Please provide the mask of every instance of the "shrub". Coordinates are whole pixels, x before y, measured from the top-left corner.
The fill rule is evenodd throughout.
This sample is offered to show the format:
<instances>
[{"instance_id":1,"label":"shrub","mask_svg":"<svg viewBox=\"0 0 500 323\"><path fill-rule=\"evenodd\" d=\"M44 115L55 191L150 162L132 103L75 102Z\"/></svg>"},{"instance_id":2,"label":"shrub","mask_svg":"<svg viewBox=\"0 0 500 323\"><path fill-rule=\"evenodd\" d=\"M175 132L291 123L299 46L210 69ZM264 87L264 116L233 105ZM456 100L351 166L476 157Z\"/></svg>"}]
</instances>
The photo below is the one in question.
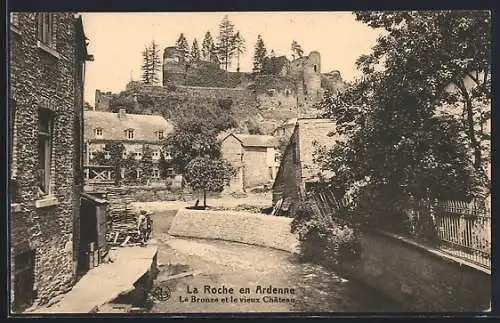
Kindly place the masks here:
<instances>
[{"instance_id":1,"label":"shrub","mask_svg":"<svg viewBox=\"0 0 500 323\"><path fill-rule=\"evenodd\" d=\"M336 223L331 219L321 216L320 213L314 211L313 203L308 201L300 204L297 209L296 214L292 223L292 233L298 233L300 242L300 251L299 256L302 260L315 262L330 266L335 266L346 260L356 260L359 253L359 240L356 228L349 225Z\"/></svg>"}]
</instances>

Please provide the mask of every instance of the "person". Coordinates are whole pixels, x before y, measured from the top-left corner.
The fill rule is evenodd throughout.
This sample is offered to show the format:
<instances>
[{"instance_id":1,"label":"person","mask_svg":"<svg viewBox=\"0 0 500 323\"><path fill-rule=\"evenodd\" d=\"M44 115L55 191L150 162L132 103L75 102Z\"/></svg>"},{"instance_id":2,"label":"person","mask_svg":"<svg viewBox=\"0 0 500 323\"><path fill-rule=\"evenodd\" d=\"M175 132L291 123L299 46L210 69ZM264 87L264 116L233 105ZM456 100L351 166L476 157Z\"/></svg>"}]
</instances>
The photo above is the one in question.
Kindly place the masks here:
<instances>
[{"instance_id":1,"label":"person","mask_svg":"<svg viewBox=\"0 0 500 323\"><path fill-rule=\"evenodd\" d=\"M141 209L138 216L137 221L137 230L139 237L140 243L144 244L146 240L147 219L147 217L148 211Z\"/></svg>"}]
</instances>

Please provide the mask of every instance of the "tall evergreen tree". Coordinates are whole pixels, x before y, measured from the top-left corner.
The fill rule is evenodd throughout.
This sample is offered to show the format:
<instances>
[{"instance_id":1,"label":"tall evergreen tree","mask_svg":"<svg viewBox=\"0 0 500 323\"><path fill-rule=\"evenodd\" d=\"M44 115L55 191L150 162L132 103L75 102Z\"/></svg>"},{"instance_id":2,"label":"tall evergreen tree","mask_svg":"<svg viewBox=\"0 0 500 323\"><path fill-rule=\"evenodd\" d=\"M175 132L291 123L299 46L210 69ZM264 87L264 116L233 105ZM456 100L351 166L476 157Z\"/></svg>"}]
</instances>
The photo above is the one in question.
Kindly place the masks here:
<instances>
[{"instance_id":1,"label":"tall evergreen tree","mask_svg":"<svg viewBox=\"0 0 500 323\"><path fill-rule=\"evenodd\" d=\"M150 82L152 85L156 85L160 83L160 77L159 75L162 67L161 63L159 45L153 40L150 44L148 49L149 51L150 75Z\"/></svg>"},{"instance_id":2,"label":"tall evergreen tree","mask_svg":"<svg viewBox=\"0 0 500 323\"><path fill-rule=\"evenodd\" d=\"M212 43L210 49L209 58L210 62L211 62L215 63L220 64L220 61L218 56L218 52L216 47L214 43Z\"/></svg>"},{"instance_id":3,"label":"tall evergreen tree","mask_svg":"<svg viewBox=\"0 0 500 323\"><path fill-rule=\"evenodd\" d=\"M231 60L236 52L235 44L235 40L234 25L229 19L226 14L223 19L219 25L219 34L217 38L217 47L220 60L224 67L227 72L228 67L231 63Z\"/></svg>"},{"instance_id":4,"label":"tall evergreen tree","mask_svg":"<svg viewBox=\"0 0 500 323\"><path fill-rule=\"evenodd\" d=\"M245 40L242 36L240 32L238 30L234 36L234 47L236 52L237 62L237 72L241 71L240 70L240 55L244 54L245 50L246 52Z\"/></svg>"},{"instance_id":5,"label":"tall evergreen tree","mask_svg":"<svg viewBox=\"0 0 500 323\"><path fill-rule=\"evenodd\" d=\"M200 55L200 51L196 37L193 41L191 49L191 53L190 57L193 62L196 62L200 60L201 59Z\"/></svg>"},{"instance_id":6,"label":"tall evergreen tree","mask_svg":"<svg viewBox=\"0 0 500 323\"><path fill-rule=\"evenodd\" d=\"M253 72L256 73L261 73L264 61L267 55L267 50L260 34L259 34L257 38L257 41L255 47L253 61Z\"/></svg>"},{"instance_id":7,"label":"tall evergreen tree","mask_svg":"<svg viewBox=\"0 0 500 323\"><path fill-rule=\"evenodd\" d=\"M150 71L151 65L149 51L147 46L145 46L143 51L142 52L143 62L141 66L142 78L142 82L145 84L151 84L151 76Z\"/></svg>"},{"instance_id":8,"label":"tall evergreen tree","mask_svg":"<svg viewBox=\"0 0 500 323\"><path fill-rule=\"evenodd\" d=\"M177 41L176 42L177 49L183 51L185 56L186 55L189 53L189 46L188 42L183 33L181 33Z\"/></svg>"},{"instance_id":9,"label":"tall evergreen tree","mask_svg":"<svg viewBox=\"0 0 500 323\"><path fill-rule=\"evenodd\" d=\"M161 63L158 44L153 40L149 45L145 47L142 53L143 59L143 63L141 66L142 75L142 79L143 83L151 85L155 85L159 83L159 73L161 69Z\"/></svg>"},{"instance_id":10,"label":"tall evergreen tree","mask_svg":"<svg viewBox=\"0 0 500 323\"><path fill-rule=\"evenodd\" d=\"M214 42L212 37L209 31L207 31L205 35L202 43L201 54L201 58L206 61L212 61L211 57L212 49L213 45L214 47Z\"/></svg>"}]
</instances>

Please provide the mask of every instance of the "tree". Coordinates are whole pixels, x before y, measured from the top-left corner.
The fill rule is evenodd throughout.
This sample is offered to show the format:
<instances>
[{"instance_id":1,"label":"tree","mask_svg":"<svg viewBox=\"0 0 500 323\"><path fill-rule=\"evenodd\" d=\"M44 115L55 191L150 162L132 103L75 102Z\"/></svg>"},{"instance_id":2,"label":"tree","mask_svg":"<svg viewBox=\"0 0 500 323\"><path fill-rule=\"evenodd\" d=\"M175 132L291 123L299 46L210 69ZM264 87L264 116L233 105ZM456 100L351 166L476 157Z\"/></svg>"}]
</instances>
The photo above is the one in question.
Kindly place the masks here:
<instances>
[{"instance_id":1,"label":"tree","mask_svg":"<svg viewBox=\"0 0 500 323\"><path fill-rule=\"evenodd\" d=\"M468 139L470 148L474 157L474 166L478 173L484 173L484 165L483 156L490 140L490 136L483 125L490 119L491 94L491 18L488 11L457 11L419 12L356 12L357 19L375 28L385 28L387 35L380 37L371 54L360 57L359 66L370 73L378 63L384 61L388 70L399 70L402 75L410 69L418 71L422 89L416 88L427 98L442 106L453 106L461 110L451 113L462 122L462 130ZM408 85L415 82L408 77L403 82Z\"/></svg>"},{"instance_id":2,"label":"tree","mask_svg":"<svg viewBox=\"0 0 500 323\"><path fill-rule=\"evenodd\" d=\"M267 55L267 50L264 43L262 38L261 35L258 35L257 40L255 47L253 61L253 72L256 73L261 73L262 71L264 61Z\"/></svg>"},{"instance_id":3,"label":"tree","mask_svg":"<svg viewBox=\"0 0 500 323\"><path fill-rule=\"evenodd\" d=\"M209 31L207 31L205 35L202 43L201 54L201 58L206 61L213 61L213 54L212 50L214 46L214 42L212 37Z\"/></svg>"},{"instance_id":4,"label":"tree","mask_svg":"<svg viewBox=\"0 0 500 323\"><path fill-rule=\"evenodd\" d=\"M216 158L220 157L220 145L216 138L217 131L212 125L207 122L206 118L196 117L178 121L174 127L174 131L166 137L164 150L171 151L172 163L178 172L183 173L188 163L196 157L205 156L212 158Z\"/></svg>"},{"instance_id":5,"label":"tree","mask_svg":"<svg viewBox=\"0 0 500 323\"><path fill-rule=\"evenodd\" d=\"M171 163L166 160L163 151L160 152L160 157L158 165L160 174L160 176L162 179L166 179L168 176L168 171L171 166Z\"/></svg>"},{"instance_id":6,"label":"tree","mask_svg":"<svg viewBox=\"0 0 500 323\"><path fill-rule=\"evenodd\" d=\"M189 52L189 46L188 42L183 33L182 32L176 42L177 49L183 52L183 55L186 56Z\"/></svg>"},{"instance_id":7,"label":"tree","mask_svg":"<svg viewBox=\"0 0 500 323\"><path fill-rule=\"evenodd\" d=\"M152 154L153 152L150 146L145 144L142 149L142 157L140 165L141 165L142 175L140 179L141 183L145 184L151 179L152 175L152 166L153 168Z\"/></svg>"},{"instance_id":8,"label":"tree","mask_svg":"<svg viewBox=\"0 0 500 323\"><path fill-rule=\"evenodd\" d=\"M142 76L142 82L145 84L151 84L151 64L152 66L150 59L151 57L147 46L145 46L143 51L142 52L143 62L141 66Z\"/></svg>"},{"instance_id":9,"label":"tree","mask_svg":"<svg viewBox=\"0 0 500 323\"><path fill-rule=\"evenodd\" d=\"M301 58L303 56L303 52L304 52L301 46L297 41L293 40L291 46L292 55L293 59L297 58Z\"/></svg>"},{"instance_id":10,"label":"tree","mask_svg":"<svg viewBox=\"0 0 500 323\"><path fill-rule=\"evenodd\" d=\"M201 57L200 56L200 52L197 40L195 37L192 44L190 57L193 62L197 62L200 61Z\"/></svg>"},{"instance_id":11,"label":"tree","mask_svg":"<svg viewBox=\"0 0 500 323\"><path fill-rule=\"evenodd\" d=\"M210 62L220 65L220 61L218 56L218 52L216 47L214 43L213 42L210 48Z\"/></svg>"},{"instance_id":12,"label":"tree","mask_svg":"<svg viewBox=\"0 0 500 323\"><path fill-rule=\"evenodd\" d=\"M154 40L147 46L146 46L142 53L143 59L143 63L141 66L142 75L142 79L143 83L151 85L155 85L159 83L160 77L159 79L159 75L161 68L161 63L158 44Z\"/></svg>"},{"instance_id":13,"label":"tree","mask_svg":"<svg viewBox=\"0 0 500 323\"><path fill-rule=\"evenodd\" d=\"M240 70L240 55L244 54L245 50L246 52L245 40L241 35L239 31L238 30L234 36L234 47L236 52L237 62L237 72L241 71Z\"/></svg>"},{"instance_id":14,"label":"tree","mask_svg":"<svg viewBox=\"0 0 500 323\"><path fill-rule=\"evenodd\" d=\"M119 185L121 178L121 173L123 154L124 149L125 149L123 144L122 143L114 142L113 142L105 144L104 150L110 152L110 156L109 165L113 167L114 180L115 184L115 185Z\"/></svg>"},{"instance_id":15,"label":"tree","mask_svg":"<svg viewBox=\"0 0 500 323\"><path fill-rule=\"evenodd\" d=\"M235 42L238 40L235 38L234 25L229 19L227 14L223 19L219 25L219 34L217 38L217 43L218 55L221 62L224 66L226 71L231 63L231 61L236 51ZM239 36L239 42L243 39Z\"/></svg>"},{"instance_id":16,"label":"tree","mask_svg":"<svg viewBox=\"0 0 500 323\"><path fill-rule=\"evenodd\" d=\"M149 48L149 53L150 59L149 57L150 69L150 80L152 85L157 85L160 81L160 77L159 75L162 68L160 56L160 50L158 44L153 40L150 44L148 50Z\"/></svg>"},{"instance_id":17,"label":"tree","mask_svg":"<svg viewBox=\"0 0 500 323\"><path fill-rule=\"evenodd\" d=\"M345 138L329 149L319 148L315 158L328 169L333 170L336 174L331 183L340 196L351 197L357 207L362 207L361 198L369 200L367 206L380 224L392 221L380 221L380 216L395 214L394 220L401 222L401 214L393 210L413 197L419 199L468 200L475 195L478 182L471 156L467 148L471 140L461 122L468 119L456 115L439 113L438 108L445 102L453 102L454 91L449 91L451 84L460 83L469 70L487 71L489 46L487 32L488 19L479 12L440 11L436 12L411 12L357 13L358 18L373 27L384 27L388 33L379 38L371 53L360 57L357 63L364 76L338 95L328 95L320 105L337 124L337 132ZM475 32L481 29L485 34Z\"/></svg>"},{"instance_id":18,"label":"tree","mask_svg":"<svg viewBox=\"0 0 500 323\"><path fill-rule=\"evenodd\" d=\"M188 184L193 190L203 190L203 204L206 208L206 191L221 192L235 174L235 171L229 162L223 159L205 156L203 157L197 157L190 161L186 168L185 177Z\"/></svg>"}]
</instances>

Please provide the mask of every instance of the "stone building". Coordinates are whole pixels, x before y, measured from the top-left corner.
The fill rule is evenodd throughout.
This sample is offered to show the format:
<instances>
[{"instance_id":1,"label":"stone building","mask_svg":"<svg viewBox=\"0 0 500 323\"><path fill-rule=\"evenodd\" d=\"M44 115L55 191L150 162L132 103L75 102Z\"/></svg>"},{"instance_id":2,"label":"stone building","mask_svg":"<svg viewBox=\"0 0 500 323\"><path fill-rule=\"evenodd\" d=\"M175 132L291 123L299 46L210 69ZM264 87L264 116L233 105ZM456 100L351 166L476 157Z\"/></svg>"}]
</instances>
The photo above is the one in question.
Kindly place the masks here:
<instances>
[{"instance_id":1,"label":"stone building","mask_svg":"<svg viewBox=\"0 0 500 323\"><path fill-rule=\"evenodd\" d=\"M85 149L84 159L85 165L85 178L86 184L109 184L114 182L113 167L100 165L96 160L98 154L103 153L106 159L111 159L111 152L105 149L107 143L121 143L125 146L122 155L123 159L131 158L137 161L137 166L134 170L121 168L120 178L124 179L127 172L134 171L136 179L141 179L145 173L150 173L150 181L160 181L160 170L159 161L163 153L165 160L171 159L169 152L162 150L161 142L173 129L173 125L161 116L155 115L126 114L125 109L120 109L118 113L95 111L84 111L84 117L85 133L84 131ZM144 155L144 150L147 145L151 150L152 156L152 169L142 169L140 163Z\"/></svg>"},{"instance_id":2,"label":"stone building","mask_svg":"<svg viewBox=\"0 0 500 323\"><path fill-rule=\"evenodd\" d=\"M320 53L316 51L312 51L308 56L301 57L290 62L288 72L288 76L294 78L297 82L298 92L302 94L303 92L303 100L305 101L310 100L315 101L321 98L322 94L323 94L321 84L321 58ZM301 100L302 95L299 99Z\"/></svg>"},{"instance_id":3,"label":"stone building","mask_svg":"<svg viewBox=\"0 0 500 323\"><path fill-rule=\"evenodd\" d=\"M85 72L85 62L94 58L87 53L86 40L81 17L73 13L10 13L10 86L9 91L10 133L10 220L11 306L13 311L20 312L31 305L44 304L50 299L68 290L75 281L78 259L80 194L82 190L82 160L81 156L83 117L83 92Z\"/></svg>"},{"instance_id":4,"label":"stone building","mask_svg":"<svg viewBox=\"0 0 500 323\"><path fill-rule=\"evenodd\" d=\"M187 68L187 63L185 59L185 53L181 50L180 50L175 46L171 46L164 49L163 58L163 85L166 86L170 82L177 85L184 84L185 76Z\"/></svg>"},{"instance_id":5,"label":"stone building","mask_svg":"<svg viewBox=\"0 0 500 323\"><path fill-rule=\"evenodd\" d=\"M97 111L110 111L110 102L113 97L113 95L110 91L106 92L101 91L97 89L96 88L95 95L95 99L94 110Z\"/></svg>"},{"instance_id":6,"label":"stone building","mask_svg":"<svg viewBox=\"0 0 500 323\"><path fill-rule=\"evenodd\" d=\"M291 209L293 210L297 202L306 197L306 193L321 177L328 178L333 174L320 169L322 168L315 161L314 154L317 148L322 146L331 147L334 145L336 140L342 139L336 132L336 127L334 122L328 119L302 119L298 118L296 124L280 163L276 177L273 186L273 205L281 199L290 201L292 205Z\"/></svg>"},{"instance_id":7,"label":"stone building","mask_svg":"<svg viewBox=\"0 0 500 323\"><path fill-rule=\"evenodd\" d=\"M272 136L227 133L219 136L221 143L221 149L223 158L227 159L237 170L237 174L231 181L229 187L229 191L243 191L258 186L271 184L276 175L276 151L275 153L276 139Z\"/></svg>"}]
</instances>

